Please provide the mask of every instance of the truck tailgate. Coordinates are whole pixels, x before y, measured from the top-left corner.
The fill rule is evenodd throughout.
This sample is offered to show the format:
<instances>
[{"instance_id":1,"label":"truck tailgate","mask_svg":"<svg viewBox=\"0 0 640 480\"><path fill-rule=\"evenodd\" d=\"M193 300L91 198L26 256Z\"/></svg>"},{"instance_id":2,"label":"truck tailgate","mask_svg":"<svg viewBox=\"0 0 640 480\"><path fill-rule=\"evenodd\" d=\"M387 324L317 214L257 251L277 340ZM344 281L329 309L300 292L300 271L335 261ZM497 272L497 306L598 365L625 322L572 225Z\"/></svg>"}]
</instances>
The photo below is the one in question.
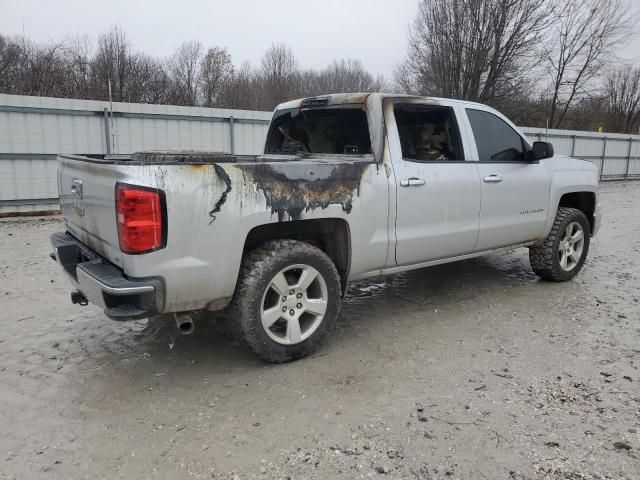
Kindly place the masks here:
<instances>
[{"instance_id":1,"label":"truck tailgate","mask_svg":"<svg viewBox=\"0 0 640 480\"><path fill-rule=\"evenodd\" d=\"M66 221L68 231L80 241L102 256L113 261L120 253L118 238L115 208L115 187L120 174L111 162L99 160L93 161L85 157L70 155L63 155L58 157L58 186L61 209Z\"/></svg>"}]
</instances>

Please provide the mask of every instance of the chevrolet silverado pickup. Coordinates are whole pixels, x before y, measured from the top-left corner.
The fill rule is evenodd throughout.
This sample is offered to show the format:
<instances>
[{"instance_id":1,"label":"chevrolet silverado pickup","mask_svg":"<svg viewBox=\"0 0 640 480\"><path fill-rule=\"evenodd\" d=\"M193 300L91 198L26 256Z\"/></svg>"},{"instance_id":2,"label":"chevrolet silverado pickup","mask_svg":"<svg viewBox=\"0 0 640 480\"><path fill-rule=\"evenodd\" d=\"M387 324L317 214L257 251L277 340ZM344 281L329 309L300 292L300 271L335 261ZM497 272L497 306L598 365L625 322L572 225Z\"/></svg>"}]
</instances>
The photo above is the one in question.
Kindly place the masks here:
<instances>
[{"instance_id":1,"label":"chevrolet silverado pickup","mask_svg":"<svg viewBox=\"0 0 640 480\"><path fill-rule=\"evenodd\" d=\"M313 351L332 329L349 282L528 246L531 267L536 274L548 281L568 281L581 270L601 218L596 167L590 162L555 154L551 143L531 142L505 117L486 105L454 100L373 93L328 95L287 102L275 108L262 155L242 156L214 152L150 151L124 156L59 155L58 184L65 231L52 235L53 257L74 283L73 303L98 305L111 319L123 320L172 315L182 333L193 330L193 318L206 312L223 310L232 329L254 352L267 361L282 362L302 357Z\"/></svg>"}]
</instances>

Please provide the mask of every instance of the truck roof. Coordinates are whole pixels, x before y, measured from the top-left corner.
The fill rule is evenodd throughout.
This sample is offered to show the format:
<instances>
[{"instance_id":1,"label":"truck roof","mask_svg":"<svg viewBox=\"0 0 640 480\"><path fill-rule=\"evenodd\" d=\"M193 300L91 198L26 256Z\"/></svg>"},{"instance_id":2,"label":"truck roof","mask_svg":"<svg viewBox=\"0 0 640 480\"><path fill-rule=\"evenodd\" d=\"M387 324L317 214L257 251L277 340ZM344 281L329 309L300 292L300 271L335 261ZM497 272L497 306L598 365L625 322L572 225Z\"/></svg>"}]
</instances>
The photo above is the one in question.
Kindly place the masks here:
<instances>
[{"instance_id":1,"label":"truck roof","mask_svg":"<svg viewBox=\"0 0 640 480\"><path fill-rule=\"evenodd\" d=\"M483 105L475 102L440 97L397 94L378 92L367 93L361 92L359 93L337 93L303 98L289 101L278 105L275 110L278 110L327 105L354 104L366 104L371 97L377 97L380 101L386 98L404 98L412 100L424 100L456 102L467 105Z\"/></svg>"}]
</instances>

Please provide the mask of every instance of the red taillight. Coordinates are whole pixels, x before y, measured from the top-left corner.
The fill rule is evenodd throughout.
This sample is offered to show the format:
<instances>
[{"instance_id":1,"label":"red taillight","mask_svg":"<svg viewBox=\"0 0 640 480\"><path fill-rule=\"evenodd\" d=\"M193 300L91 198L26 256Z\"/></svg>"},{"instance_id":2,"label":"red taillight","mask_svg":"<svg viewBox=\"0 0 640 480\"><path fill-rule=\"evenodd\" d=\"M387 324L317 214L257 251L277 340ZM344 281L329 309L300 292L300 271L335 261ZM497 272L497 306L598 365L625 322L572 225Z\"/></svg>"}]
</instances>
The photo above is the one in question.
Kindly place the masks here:
<instances>
[{"instance_id":1,"label":"red taillight","mask_svg":"<svg viewBox=\"0 0 640 480\"><path fill-rule=\"evenodd\" d=\"M137 254L152 251L164 246L163 231L163 210L162 199L159 191L145 189L122 185L116 185L116 215L120 248L123 253L132 254Z\"/></svg>"}]
</instances>

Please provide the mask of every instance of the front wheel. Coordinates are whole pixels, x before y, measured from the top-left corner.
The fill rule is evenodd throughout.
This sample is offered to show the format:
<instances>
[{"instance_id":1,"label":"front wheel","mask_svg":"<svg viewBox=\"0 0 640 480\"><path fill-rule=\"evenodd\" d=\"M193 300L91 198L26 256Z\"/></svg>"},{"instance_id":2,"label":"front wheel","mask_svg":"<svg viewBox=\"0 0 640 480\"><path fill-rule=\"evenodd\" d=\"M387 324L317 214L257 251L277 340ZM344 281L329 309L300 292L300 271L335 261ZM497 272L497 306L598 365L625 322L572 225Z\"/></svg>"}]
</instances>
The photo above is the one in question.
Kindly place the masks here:
<instances>
[{"instance_id":1,"label":"front wheel","mask_svg":"<svg viewBox=\"0 0 640 480\"><path fill-rule=\"evenodd\" d=\"M248 253L243 260L237 288L229 310L230 316L229 320L239 337L257 354L266 361L280 363L307 356L315 350L334 325L339 311L341 291L338 273L333 263L327 255L319 249L307 243L291 240L274 240L266 243Z\"/></svg>"},{"instance_id":2,"label":"front wheel","mask_svg":"<svg viewBox=\"0 0 640 480\"><path fill-rule=\"evenodd\" d=\"M582 211L573 208L559 207L552 229L541 245L530 248L529 254L531 267L537 275L544 279L557 282L570 280L578 274L586 259L590 244L590 227L586 217Z\"/></svg>"}]
</instances>

